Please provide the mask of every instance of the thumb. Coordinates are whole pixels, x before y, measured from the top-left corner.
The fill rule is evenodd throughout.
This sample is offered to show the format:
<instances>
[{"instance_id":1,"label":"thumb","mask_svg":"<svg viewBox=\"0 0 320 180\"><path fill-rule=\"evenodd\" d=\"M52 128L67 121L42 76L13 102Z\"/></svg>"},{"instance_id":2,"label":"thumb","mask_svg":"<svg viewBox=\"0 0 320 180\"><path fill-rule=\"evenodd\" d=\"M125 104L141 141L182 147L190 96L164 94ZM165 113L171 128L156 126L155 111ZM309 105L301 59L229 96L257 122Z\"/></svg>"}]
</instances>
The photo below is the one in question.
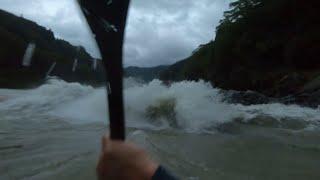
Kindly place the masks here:
<instances>
[{"instance_id":1,"label":"thumb","mask_svg":"<svg viewBox=\"0 0 320 180\"><path fill-rule=\"evenodd\" d=\"M102 179L107 179L103 177L105 177L107 172L107 165L105 161L105 157L106 158L105 154L110 146L111 145L110 140L108 134L105 134L101 139L101 152L100 156L96 169L98 177L99 180Z\"/></svg>"},{"instance_id":2,"label":"thumb","mask_svg":"<svg viewBox=\"0 0 320 180\"><path fill-rule=\"evenodd\" d=\"M101 141L102 149L101 148L102 152L107 152L108 149L110 149L111 143L109 137L108 133L107 135L106 133L102 138L102 143Z\"/></svg>"}]
</instances>

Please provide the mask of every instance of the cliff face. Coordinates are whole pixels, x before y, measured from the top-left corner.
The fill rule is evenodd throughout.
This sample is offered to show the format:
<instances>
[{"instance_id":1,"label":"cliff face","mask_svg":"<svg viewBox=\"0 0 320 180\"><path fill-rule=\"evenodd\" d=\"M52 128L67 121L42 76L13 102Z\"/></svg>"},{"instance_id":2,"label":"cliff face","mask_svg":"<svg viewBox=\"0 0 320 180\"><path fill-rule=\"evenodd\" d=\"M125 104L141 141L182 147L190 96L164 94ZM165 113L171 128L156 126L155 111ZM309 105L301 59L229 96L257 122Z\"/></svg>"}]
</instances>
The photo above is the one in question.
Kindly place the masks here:
<instances>
[{"instance_id":1,"label":"cliff face","mask_svg":"<svg viewBox=\"0 0 320 180\"><path fill-rule=\"evenodd\" d=\"M295 0L239 0L230 4L230 10L225 12L225 17L221 21L216 30L216 38L214 41L202 46L199 50L186 60L182 61L183 65L179 67L179 72L171 77L170 69L162 73L163 80L172 79L190 79L192 80L202 78L210 81L216 86L224 89L243 90L252 90L260 92L270 96L281 97L290 94L298 93L305 84L320 75L320 61L318 53L320 49L320 19L317 14L317 1L313 0L306 2Z\"/></svg>"},{"instance_id":2,"label":"cliff face","mask_svg":"<svg viewBox=\"0 0 320 180\"><path fill-rule=\"evenodd\" d=\"M60 39L56 39L52 31L40 26L33 22L6 12L1 10L0 11L0 88L20 88L31 87L42 82L45 77L47 72L52 64L56 61L56 66L51 75L53 76L57 76L67 81L78 81L93 84L102 83L104 79L104 75L102 66L98 65L97 71L93 71L92 64L92 57L87 53L83 47L77 47L72 45L66 41ZM22 67L22 60L27 48L30 43L34 43L36 47L33 55L32 62L30 67ZM76 71L72 73L72 70L74 59L78 59L78 65Z\"/></svg>"}]
</instances>

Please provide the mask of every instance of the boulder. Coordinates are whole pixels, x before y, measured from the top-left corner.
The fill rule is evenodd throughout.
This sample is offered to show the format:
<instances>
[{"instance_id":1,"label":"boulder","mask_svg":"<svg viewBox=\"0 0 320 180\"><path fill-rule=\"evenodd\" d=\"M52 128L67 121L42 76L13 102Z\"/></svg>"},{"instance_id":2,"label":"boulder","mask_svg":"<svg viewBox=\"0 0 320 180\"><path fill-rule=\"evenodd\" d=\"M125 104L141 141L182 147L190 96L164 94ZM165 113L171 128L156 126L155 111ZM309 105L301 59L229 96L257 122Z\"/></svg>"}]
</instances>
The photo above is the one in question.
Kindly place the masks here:
<instances>
[{"instance_id":1,"label":"boulder","mask_svg":"<svg viewBox=\"0 0 320 180\"><path fill-rule=\"evenodd\" d=\"M0 96L0 102L2 102L8 99L6 98L8 97L3 96Z\"/></svg>"},{"instance_id":2,"label":"boulder","mask_svg":"<svg viewBox=\"0 0 320 180\"><path fill-rule=\"evenodd\" d=\"M251 105L262 104L266 104L271 102L271 98L257 92L249 91L242 92L236 91L226 91L221 93L224 95L223 101L228 103L235 104Z\"/></svg>"},{"instance_id":3,"label":"boulder","mask_svg":"<svg viewBox=\"0 0 320 180\"><path fill-rule=\"evenodd\" d=\"M169 125L174 128L176 128L178 127L178 123L176 117L176 113L175 108L176 104L176 100L171 98L167 98L169 99L161 99L159 100L154 104L147 107L145 112L148 119L154 122L158 122L156 121L163 118L168 121Z\"/></svg>"},{"instance_id":4,"label":"boulder","mask_svg":"<svg viewBox=\"0 0 320 180\"><path fill-rule=\"evenodd\" d=\"M314 108L318 108L320 104L320 75L304 85L299 92L293 95L285 97L280 99L280 102L286 104L297 104L303 106Z\"/></svg>"},{"instance_id":5,"label":"boulder","mask_svg":"<svg viewBox=\"0 0 320 180\"><path fill-rule=\"evenodd\" d=\"M313 92L319 90L320 90L320 75L318 76L309 82L305 84L303 88L302 87L302 92Z\"/></svg>"},{"instance_id":6,"label":"boulder","mask_svg":"<svg viewBox=\"0 0 320 180\"><path fill-rule=\"evenodd\" d=\"M309 94L304 94L296 97L296 100L297 104L298 104L309 107L314 108L318 108L320 104L320 89L316 91Z\"/></svg>"},{"instance_id":7,"label":"boulder","mask_svg":"<svg viewBox=\"0 0 320 180\"><path fill-rule=\"evenodd\" d=\"M277 82L276 83L274 89L275 87L275 97L282 97L288 95L297 93L305 83L306 79L304 76L295 72L296 73L291 73L284 76Z\"/></svg>"},{"instance_id":8,"label":"boulder","mask_svg":"<svg viewBox=\"0 0 320 180\"><path fill-rule=\"evenodd\" d=\"M320 105L320 90L310 93L303 93L295 95L293 95L282 98L279 99L279 102L285 104L296 104L302 106L313 108L318 108Z\"/></svg>"}]
</instances>

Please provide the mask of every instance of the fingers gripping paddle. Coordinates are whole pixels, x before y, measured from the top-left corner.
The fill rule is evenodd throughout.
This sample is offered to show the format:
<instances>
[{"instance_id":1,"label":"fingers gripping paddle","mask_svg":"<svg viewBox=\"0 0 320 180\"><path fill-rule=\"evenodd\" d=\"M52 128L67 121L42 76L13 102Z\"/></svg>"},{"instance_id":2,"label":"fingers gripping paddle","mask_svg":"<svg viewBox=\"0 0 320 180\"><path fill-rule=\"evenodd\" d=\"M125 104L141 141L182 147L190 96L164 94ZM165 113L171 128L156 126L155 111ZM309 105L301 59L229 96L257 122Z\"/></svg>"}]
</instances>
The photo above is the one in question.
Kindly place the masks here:
<instances>
[{"instance_id":1,"label":"fingers gripping paddle","mask_svg":"<svg viewBox=\"0 0 320 180\"><path fill-rule=\"evenodd\" d=\"M81 9L86 18L89 25L94 35L100 50L105 67L107 83L106 84L108 95L111 138L112 140L125 140L125 126L123 102L123 70L122 66L123 46L125 27L129 3L129 0L78 0Z\"/></svg>"}]
</instances>

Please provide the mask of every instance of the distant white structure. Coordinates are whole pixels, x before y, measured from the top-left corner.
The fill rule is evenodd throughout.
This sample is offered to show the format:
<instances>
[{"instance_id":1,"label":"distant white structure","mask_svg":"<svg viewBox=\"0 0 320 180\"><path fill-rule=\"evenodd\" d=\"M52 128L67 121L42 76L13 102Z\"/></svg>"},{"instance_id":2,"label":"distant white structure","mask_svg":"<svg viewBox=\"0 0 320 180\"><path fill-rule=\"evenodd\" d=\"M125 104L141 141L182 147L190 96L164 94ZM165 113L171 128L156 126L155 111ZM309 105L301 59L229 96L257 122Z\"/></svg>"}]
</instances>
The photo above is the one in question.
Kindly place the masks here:
<instances>
[{"instance_id":1,"label":"distant white structure","mask_svg":"<svg viewBox=\"0 0 320 180\"><path fill-rule=\"evenodd\" d=\"M108 6L112 4L113 1L112 0L108 0L107 3Z\"/></svg>"},{"instance_id":2,"label":"distant white structure","mask_svg":"<svg viewBox=\"0 0 320 180\"><path fill-rule=\"evenodd\" d=\"M57 63L55 62L54 62L49 69L46 75L46 78L48 78L54 69Z\"/></svg>"},{"instance_id":3,"label":"distant white structure","mask_svg":"<svg viewBox=\"0 0 320 180\"><path fill-rule=\"evenodd\" d=\"M75 72L77 68L78 64L78 60L79 59L75 58L72 69L72 72ZM81 46L78 46L77 49L77 53L78 55L81 49ZM76 57L77 57L77 56L76 55Z\"/></svg>"},{"instance_id":4,"label":"distant white structure","mask_svg":"<svg viewBox=\"0 0 320 180\"><path fill-rule=\"evenodd\" d=\"M29 44L26 50L22 61L22 65L26 67L29 67L31 64L32 59L36 46L34 43L29 43Z\"/></svg>"},{"instance_id":5,"label":"distant white structure","mask_svg":"<svg viewBox=\"0 0 320 180\"><path fill-rule=\"evenodd\" d=\"M97 69L97 59L93 59L92 67L94 71Z\"/></svg>"},{"instance_id":6,"label":"distant white structure","mask_svg":"<svg viewBox=\"0 0 320 180\"><path fill-rule=\"evenodd\" d=\"M73 72L75 72L78 65L78 59L75 59L73 64L72 71Z\"/></svg>"}]
</instances>

